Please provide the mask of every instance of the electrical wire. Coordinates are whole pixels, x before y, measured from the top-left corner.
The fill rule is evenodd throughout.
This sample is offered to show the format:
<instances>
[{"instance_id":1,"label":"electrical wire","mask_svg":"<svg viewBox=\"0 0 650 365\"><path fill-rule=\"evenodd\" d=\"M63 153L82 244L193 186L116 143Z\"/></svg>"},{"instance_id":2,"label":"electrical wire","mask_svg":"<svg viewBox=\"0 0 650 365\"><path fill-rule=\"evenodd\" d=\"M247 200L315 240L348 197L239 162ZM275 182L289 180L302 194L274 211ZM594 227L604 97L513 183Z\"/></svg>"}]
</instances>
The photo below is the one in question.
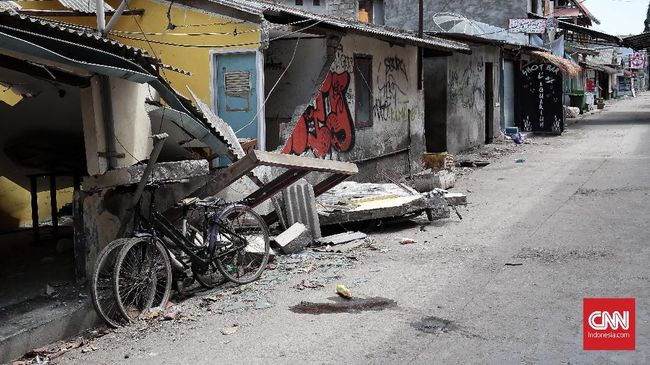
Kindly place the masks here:
<instances>
[{"instance_id":1,"label":"electrical wire","mask_svg":"<svg viewBox=\"0 0 650 365\"><path fill-rule=\"evenodd\" d=\"M295 57L301 37L298 37L295 44L291 59L270 90L262 104L253 117L249 122L235 132L237 134L252 124L257 118L262 110L264 110L265 106L273 92L288 70L291 66L295 58Z\"/></svg>"},{"instance_id":2,"label":"electrical wire","mask_svg":"<svg viewBox=\"0 0 650 365\"><path fill-rule=\"evenodd\" d=\"M258 41L241 43L231 44L201 44L197 45L177 43L164 41L152 40L147 38L143 39L142 38L126 36L118 34L114 34L115 37L132 40L151 43L171 46L187 48L225 48L246 46L259 45L265 43L262 41ZM294 34L302 32L322 22L324 20L319 20L311 24L298 30L277 36L268 40L270 42L283 38L288 37Z\"/></svg>"}]
</instances>

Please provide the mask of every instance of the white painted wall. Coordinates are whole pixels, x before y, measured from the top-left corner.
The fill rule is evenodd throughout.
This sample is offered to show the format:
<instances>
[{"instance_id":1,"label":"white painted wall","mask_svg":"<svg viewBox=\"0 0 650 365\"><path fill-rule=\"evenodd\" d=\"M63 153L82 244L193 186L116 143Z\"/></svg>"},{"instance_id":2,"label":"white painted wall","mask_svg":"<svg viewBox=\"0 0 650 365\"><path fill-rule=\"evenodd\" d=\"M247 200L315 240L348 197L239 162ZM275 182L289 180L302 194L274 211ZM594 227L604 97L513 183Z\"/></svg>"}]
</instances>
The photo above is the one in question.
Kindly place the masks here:
<instances>
[{"instance_id":1,"label":"white painted wall","mask_svg":"<svg viewBox=\"0 0 650 365\"><path fill-rule=\"evenodd\" d=\"M132 165L142 160L147 159L152 148L151 132L151 123L145 108L145 99L150 96L148 85L140 84L121 79L110 78L110 84L113 119L116 141L116 153L124 153L124 158L116 158L118 168ZM81 90L81 103L88 170L89 175L103 174L107 169L107 158L99 157L98 153L107 151L103 116L101 110L101 97L99 81L99 77L92 77L91 82L91 87Z\"/></svg>"}]
</instances>

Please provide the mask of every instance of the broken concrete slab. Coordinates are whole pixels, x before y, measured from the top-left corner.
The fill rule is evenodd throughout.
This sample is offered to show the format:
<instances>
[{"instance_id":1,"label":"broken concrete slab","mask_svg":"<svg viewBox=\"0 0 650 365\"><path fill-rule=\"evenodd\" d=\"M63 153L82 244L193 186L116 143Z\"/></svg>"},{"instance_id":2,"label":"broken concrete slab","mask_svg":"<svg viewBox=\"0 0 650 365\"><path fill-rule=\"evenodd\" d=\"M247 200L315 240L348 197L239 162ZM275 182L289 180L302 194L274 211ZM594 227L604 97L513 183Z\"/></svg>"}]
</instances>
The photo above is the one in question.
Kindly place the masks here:
<instances>
[{"instance_id":1,"label":"broken concrete slab","mask_svg":"<svg viewBox=\"0 0 650 365\"><path fill-rule=\"evenodd\" d=\"M435 211L440 204L410 188L405 189L405 184L382 184L343 182L338 186L325 193L318 198L318 206L319 218L322 225L337 224L387 218L404 219L420 214L431 208ZM441 216L432 218L445 218Z\"/></svg>"},{"instance_id":2,"label":"broken concrete slab","mask_svg":"<svg viewBox=\"0 0 650 365\"><path fill-rule=\"evenodd\" d=\"M165 183L166 182L176 182L195 177L209 175L209 164L207 160L184 160L182 161L156 163L153 170L150 180L153 182ZM120 186L137 184L142 178L146 165L142 164L108 171L101 175L97 175L84 178L82 188L85 191L95 191L108 188Z\"/></svg>"},{"instance_id":3,"label":"broken concrete slab","mask_svg":"<svg viewBox=\"0 0 650 365\"><path fill-rule=\"evenodd\" d=\"M324 237L317 240L320 244L327 245L336 245L354 241L359 240L365 239L367 236L367 234L360 232L346 232Z\"/></svg>"},{"instance_id":4,"label":"broken concrete slab","mask_svg":"<svg viewBox=\"0 0 650 365\"><path fill-rule=\"evenodd\" d=\"M301 223L295 223L275 238L274 241L280 248L283 253L288 254L296 253L304 250L307 246L311 244L313 240L311 233L305 225Z\"/></svg>"}]
</instances>

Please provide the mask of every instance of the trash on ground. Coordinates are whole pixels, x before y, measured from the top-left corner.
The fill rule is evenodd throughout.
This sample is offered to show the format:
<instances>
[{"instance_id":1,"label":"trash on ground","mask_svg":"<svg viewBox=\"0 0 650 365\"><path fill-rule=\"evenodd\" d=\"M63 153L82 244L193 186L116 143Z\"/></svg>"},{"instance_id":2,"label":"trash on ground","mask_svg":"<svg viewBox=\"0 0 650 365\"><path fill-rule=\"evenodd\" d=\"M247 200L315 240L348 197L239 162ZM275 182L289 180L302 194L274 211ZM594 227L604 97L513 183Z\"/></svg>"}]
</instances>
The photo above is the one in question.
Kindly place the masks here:
<instances>
[{"instance_id":1,"label":"trash on ground","mask_svg":"<svg viewBox=\"0 0 650 365\"><path fill-rule=\"evenodd\" d=\"M221 333L224 335L232 335L236 333L239 327L239 325L238 324L234 324L231 326L225 327L221 329Z\"/></svg>"},{"instance_id":2,"label":"trash on ground","mask_svg":"<svg viewBox=\"0 0 650 365\"><path fill-rule=\"evenodd\" d=\"M339 285L336 285L336 294L337 294L342 297L347 299L351 299L352 297L351 291L345 286L341 284L337 284Z\"/></svg>"},{"instance_id":3,"label":"trash on ground","mask_svg":"<svg viewBox=\"0 0 650 365\"><path fill-rule=\"evenodd\" d=\"M399 240L400 244L404 245L408 244L412 244L417 242L416 240L409 238L400 238Z\"/></svg>"},{"instance_id":4,"label":"trash on ground","mask_svg":"<svg viewBox=\"0 0 650 365\"><path fill-rule=\"evenodd\" d=\"M484 167L490 164L490 162L489 161L481 160L469 160L465 159L463 160L459 160L456 164L457 167Z\"/></svg>"},{"instance_id":5,"label":"trash on ground","mask_svg":"<svg viewBox=\"0 0 650 365\"><path fill-rule=\"evenodd\" d=\"M521 266L524 264L522 263L505 263L505 266Z\"/></svg>"},{"instance_id":6,"label":"trash on ground","mask_svg":"<svg viewBox=\"0 0 650 365\"><path fill-rule=\"evenodd\" d=\"M526 160L522 158L517 158L519 159L515 159L515 163L524 163Z\"/></svg>"},{"instance_id":7,"label":"trash on ground","mask_svg":"<svg viewBox=\"0 0 650 365\"><path fill-rule=\"evenodd\" d=\"M517 144L521 144L525 142L526 141L526 137L522 134L520 132L513 134L511 137L514 143L515 142Z\"/></svg>"}]
</instances>

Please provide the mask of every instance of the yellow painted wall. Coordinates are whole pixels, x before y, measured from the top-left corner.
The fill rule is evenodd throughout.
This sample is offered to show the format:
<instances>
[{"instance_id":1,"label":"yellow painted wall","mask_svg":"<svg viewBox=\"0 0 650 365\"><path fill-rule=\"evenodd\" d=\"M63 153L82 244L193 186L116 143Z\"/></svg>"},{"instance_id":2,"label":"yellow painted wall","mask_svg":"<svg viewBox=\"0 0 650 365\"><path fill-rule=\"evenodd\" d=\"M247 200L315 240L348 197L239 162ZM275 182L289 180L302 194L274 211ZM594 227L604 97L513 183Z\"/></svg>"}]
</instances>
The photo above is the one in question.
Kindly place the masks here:
<instances>
[{"instance_id":1,"label":"yellow painted wall","mask_svg":"<svg viewBox=\"0 0 650 365\"><path fill-rule=\"evenodd\" d=\"M189 71L193 74L188 76L165 69L163 75L171 84L174 89L188 98L187 85L205 102L212 106L213 102L211 91L212 75L211 68L211 52L258 49L261 36L260 25L244 23L240 20L230 18L196 9L174 4L171 13L172 23L178 27L173 30L167 30L168 22L167 18L168 2L149 0L133 0L129 2L129 9L145 9L144 16L122 16L109 37L126 44L146 50L149 54L158 58L164 63ZM66 9L55 1L18 1L24 9ZM51 19L69 23L80 24L95 28L97 19L93 16L87 17L55 17ZM140 33L142 30L147 33L166 33L161 35L146 35L152 43L128 38L144 39L143 34L132 34L118 33L122 31ZM154 41L187 45L198 45L202 48L155 44ZM109 0L108 4L117 9L120 0ZM187 33L220 33L209 35L191 36Z\"/></svg>"},{"instance_id":2,"label":"yellow painted wall","mask_svg":"<svg viewBox=\"0 0 650 365\"><path fill-rule=\"evenodd\" d=\"M170 3L152 0L132 0L129 4L130 9L145 9L144 16L123 16L113 30L117 31L158 33L167 33L160 35L147 35L148 40L187 45L200 45L204 47L184 47L152 43L128 38L144 39L143 34L127 34L115 32L110 37L123 43L146 50L151 55L159 58L162 62L191 72L191 77L165 69L163 75L168 80L174 89L188 98L187 85L205 102L212 106L213 100L211 92L212 77L211 66L211 52L253 49L258 49L261 36L258 24L243 24L240 20L228 18L175 4L171 11L172 21L178 28L168 31L167 10ZM4 177L0 177L0 230L12 229L31 222L30 193ZM55 1L18 1L24 9L66 10L61 4ZM52 17L53 20L96 27L96 19L93 15L86 17ZM49 192L41 192L39 196L39 213L41 218L50 217ZM57 194L59 207L72 200L72 189L62 189ZM194 36L180 34L208 32L221 34ZM113 8L117 8L121 1L115 0L107 1Z\"/></svg>"},{"instance_id":3,"label":"yellow painted wall","mask_svg":"<svg viewBox=\"0 0 650 365\"><path fill-rule=\"evenodd\" d=\"M31 225L31 199L29 191L14 183L10 180L0 175L0 230L10 230L15 229L21 226ZM51 218L50 199L49 190L38 193L39 207L39 216L41 220L47 219ZM59 209L68 203L72 202L73 189L71 188L57 190L57 205Z\"/></svg>"}]
</instances>

